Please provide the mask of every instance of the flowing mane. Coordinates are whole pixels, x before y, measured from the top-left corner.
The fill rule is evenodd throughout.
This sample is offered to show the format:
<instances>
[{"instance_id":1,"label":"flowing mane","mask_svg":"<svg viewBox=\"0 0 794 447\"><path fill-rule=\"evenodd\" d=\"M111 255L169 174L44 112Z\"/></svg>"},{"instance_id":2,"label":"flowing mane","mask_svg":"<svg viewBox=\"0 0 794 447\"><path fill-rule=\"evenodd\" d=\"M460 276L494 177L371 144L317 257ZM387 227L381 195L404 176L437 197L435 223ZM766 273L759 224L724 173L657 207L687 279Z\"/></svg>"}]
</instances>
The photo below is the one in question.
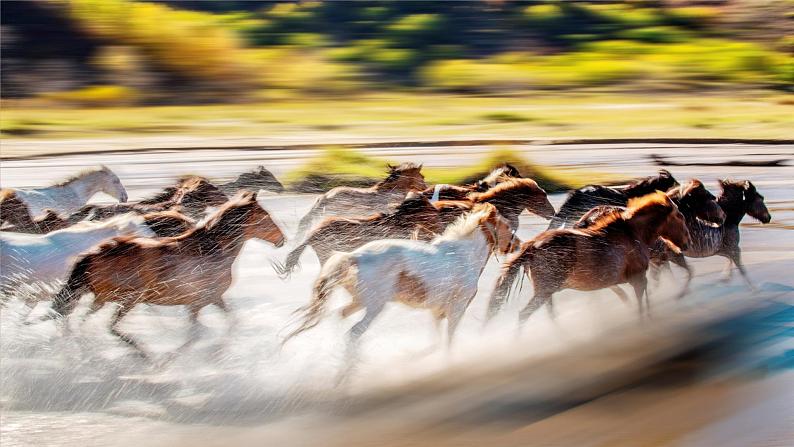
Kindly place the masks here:
<instances>
[{"instance_id":1,"label":"flowing mane","mask_svg":"<svg viewBox=\"0 0 794 447\"><path fill-rule=\"evenodd\" d=\"M60 182L56 183L51 186L58 187L62 187L67 185L71 183L84 178L87 176L102 172L107 173L112 173L106 166L102 165L103 166L85 169L81 171L76 174L71 176Z\"/></svg>"},{"instance_id":2,"label":"flowing mane","mask_svg":"<svg viewBox=\"0 0 794 447\"><path fill-rule=\"evenodd\" d=\"M473 210L461 216L453 223L447 227L443 234L436 238L435 241L465 238L478 229L481 221L496 211L496 208L489 204L478 204Z\"/></svg>"},{"instance_id":3,"label":"flowing mane","mask_svg":"<svg viewBox=\"0 0 794 447\"><path fill-rule=\"evenodd\" d=\"M593 231L598 231L606 228L618 222L626 221L638 213L649 208L658 206L668 208L672 203L665 193L658 191L639 197L630 199L625 210L615 209L603 214L596 219L588 228Z\"/></svg>"},{"instance_id":4,"label":"flowing mane","mask_svg":"<svg viewBox=\"0 0 794 447\"><path fill-rule=\"evenodd\" d=\"M509 191L515 193L528 193L532 194L541 191L540 187L538 185L534 180L526 178L515 178L503 182L491 188L486 192L469 194L470 201L471 200L479 203L501 198L502 195Z\"/></svg>"},{"instance_id":5,"label":"flowing mane","mask_svg":"<svg viewBox=\"0 0 794 447\"><path fill-rule=\"evenodd\" d=\"M663 169L655 176L651 176L629 183L623 190L626 195L630 197L638 197L652 193L657 190L667 191L678 183L676 181L668 170Z\"/></svg>"},{"instance_id":6,"label":"flowing mane","mask_svg":"<svg viewBox=\"0 0 794 447\"><path fill-rule=\"evenodd\" d=\"M377 183L376 186L386 184L395 181L401 177L405 172L412 170L417 170L421 169L422 165L409 162L404 162L397 166L388 165L389 170L388 175L385 179Z\"/></svg>"}]
</instances>

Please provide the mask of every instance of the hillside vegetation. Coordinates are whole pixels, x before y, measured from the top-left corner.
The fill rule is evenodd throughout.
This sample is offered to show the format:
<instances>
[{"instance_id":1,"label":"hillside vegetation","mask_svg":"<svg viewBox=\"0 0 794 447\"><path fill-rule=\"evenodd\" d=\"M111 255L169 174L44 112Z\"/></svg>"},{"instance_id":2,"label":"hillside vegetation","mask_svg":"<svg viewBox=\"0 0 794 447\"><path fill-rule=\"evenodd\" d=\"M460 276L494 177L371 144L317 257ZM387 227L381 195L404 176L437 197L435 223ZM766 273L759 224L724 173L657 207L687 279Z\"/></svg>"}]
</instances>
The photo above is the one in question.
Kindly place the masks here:
<instances>
[{"instance_id":1,"label":"hillside vegetation","mask_svg":"<svg viewBox=\"0 0 794 447\"><path fill-rule=\"evenodd\" d=\"M794 6L791 0L700 2L668 1L529 1L411 2L389 1L334 2L188 1L138 2L130 0L72 0L43 2L10 2L3 4L3 96L37 98L81 105L255 101L287 94L341 94L378 89L415 89L477 93L500 93L609 87L624 90L684 90L708 87L790 89L794 83L794 36L790 35ZM58 39L41 39L49 33L58 33Z\"/></svg>"}]
</instances>

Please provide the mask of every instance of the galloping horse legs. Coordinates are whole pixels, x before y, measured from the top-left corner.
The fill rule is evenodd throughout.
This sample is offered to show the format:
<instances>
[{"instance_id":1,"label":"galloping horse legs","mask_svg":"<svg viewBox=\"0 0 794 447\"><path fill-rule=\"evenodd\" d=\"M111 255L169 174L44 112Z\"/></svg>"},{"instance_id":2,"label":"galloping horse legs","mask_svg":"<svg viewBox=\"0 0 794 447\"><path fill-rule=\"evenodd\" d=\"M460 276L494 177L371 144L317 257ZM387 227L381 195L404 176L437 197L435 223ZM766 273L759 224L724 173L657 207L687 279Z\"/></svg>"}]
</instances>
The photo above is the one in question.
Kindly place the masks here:
<instances>
[{"instance_id":1,"label":"galloping horse legs","mask_svg":"<svg viewBox=\"0 0 794 447\"><path fill-rule=\"evenodd\" d=\"M347 334L347 343L345 357L346 364L341 371L337 379L337 384L340 384L348 379L358 359L360 337L365 333L369 326L384 308L383 304L379 303L365 309L365 315L361 320L351 327Z\"/></svg>"},{"instance_id":2,"label":"galloping horse legs","mask_svg":"<svg viewBox=\"0 0 794 447\"><path fill-rule=\"evenodd\" d=\"M650 302L648 298L647 279L645 272L636 275L629 279L629 282L634 289L635 295L638 302L638 310L641 318L646 316L650 317Z\"/></svg>"},{"instance_id":3,"label":"galloping horse legs","mask_svg":"<svg viewBox=\"0 0 794 447\"><path fill-rule=\"evenodd\" d=\"M121 304L118 308L111 322L110 329L111 333L119 338L124 342L134 349L145 358L149 358L145 351L139 347L137 343L131 338L128 335L124 334L118 330L118 326L122 318L134 307L134 303L127 304Z\"/></svg>"},{"instance_id":4,"label":"galloping horse legs","mask_svg":"<svg viewBox=\"0 0 794 447\"><path fill-rule=\"evenodd\" d=\"M757 289L750 279L744 266L742 262L741 255L741 251L738 247L729 254L729 266L731 262L736 266L743 278L751 289L751 290L756 291Z\"/></svg>"},{"instance_id":5,"label":"galloping horse legs","mask_svg":"<svg viewBox=\"0 0 794 447\"><path fill-rule=\"evenodd\" d=\"M545 291L536 291L532 299L528 303L524 309L520 312L519 317L519 322L521 325L538 309L544 304L552 299L552 293Z\"/></svg>"},{"instance_id":6,"label":"galloping horse legs","mask_svg":"<svg viewBox=\"0 0 794 447\"><path fill-rule=\"evenodd\" d=\"M682 290L677 297L679 299L683 298L689 291L690 284L692 280L693 276L693 271L691 267L686 260L683 254L680 254L672 258L672 262L685 270L687 274L686 282Z\"/></svg>"},{"instance_id":7,"label":"galloping horse legs","mask_svg":"<svg viewBox=\"0 0 794 447\"><path fill-rule=\"evenodd\" d=\"M629 302L628 301L628 296L624 290L619 286L615 285L610 287L610 290L614 292L613 293L625 303Z\"/></svg>"}]
</instances>

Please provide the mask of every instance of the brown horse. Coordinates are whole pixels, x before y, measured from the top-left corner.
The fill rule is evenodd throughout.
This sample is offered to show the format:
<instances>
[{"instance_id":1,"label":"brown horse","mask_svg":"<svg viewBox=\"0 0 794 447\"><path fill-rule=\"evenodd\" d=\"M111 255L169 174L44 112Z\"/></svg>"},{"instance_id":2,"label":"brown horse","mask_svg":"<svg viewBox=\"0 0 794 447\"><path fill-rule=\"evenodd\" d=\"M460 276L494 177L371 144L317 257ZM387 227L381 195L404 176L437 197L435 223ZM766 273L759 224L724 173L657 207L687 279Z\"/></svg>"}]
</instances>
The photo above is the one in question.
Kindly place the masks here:
<instances>
[{"instance_id":1,"label":"brown horse","mask_svg":"<svg viewBox=\"0 0 794 447\"><path fill-rule=\"evenodd\" d=\"M217 207L225 203L229 199L221 190L205 178L197 176L187 176L179 179L177 184L166 189L154 196L134 204L86 205L68 218L72 222L86 219L91 220L103 220L116 215L131 212L142 214L159 211L165 211L180 205L180 211L194 219L201 219L208 207Z\"/></svg>"},{"instance_id":2,"label":"brown horse","mask_svg":"<svg viewBox=\"0 0 794 447\"><path fill-rule=\"evenodd\" d=\"M2 230L6 230L10 227L16 228L20 232L33 232L37 227L27 205L18 197L13 189L2 189L0 192L0 224L4 224Z\"/></svg>"},{"instance_id":3,"label":"brown horse","mask_svg":"<svg viewBox=\"0 0 794 447\"><path fill-rule=\"evenodd\" d=\"M713 226L722 224L726 216L716 199L699 180L693 179L685 184L670 190L667 194L679 208L685 219L692 238L690 251L695 243L695 233L693 233L693 225L697 222L701 225ZM660 259L661 256L674 258L678 264L683 259L678 248L661 238L652 245L651 264L651 276L658 279ZM602 205L592 209L581 218L573 227L581 229L592 226L603 216L616 210L622 211L626 208L607 205ZM625 292L617 285L611 288L623 301L628 300ZM686 295L691 278L691 272L686 265L689 277L684 288L678 297Z\"/></svg>"},{"instance_id":4,"label":"brown horse","mask_svg":"<svg viewBox=\"0 0 794 447\"><path fill-rule=\"evenodd\" d=\"M625 211L614 210L604 215L589 228L548 230L523 244L518 254L505 263L490 300L488 319L492 317L503 305L514 281L522 268L531 274L534 286L534 296L520 314L521 323L545 303L552 312L552 295L557 291L568 288L587 291L600 289L627 282L633 286L638 302L640 315L650 313L647 301L643 311L643 296L648 294L646 273L650 260L650 247L658 237L664 237L683 250L688 247L689 237L684 218L673 201L665 193L658 192L639 198L631 199Z\"/></svg>"},{"instance_id":5,"label":"brown horse","mask_svg":"<svg viewBox=\"0 0 794 447\"><path fill-rule=\"evenodd\" d=\"M662 245L656 244L652 251L652 275L657 278L661 267L669 267L668 262L672 262L687 270L687 282L682 296L686 292L693 275L692 270L684 256L701 258L719 255L728 259L727 280L732 272L732 268L734 264L750 287L754 289L741 260L740 237L739 224L746 214L764 223L770 222L771 216L764 202L764 198L749 180L741 181L720 180L722 192L717 201L725 216L723 225L714 225L686 215L688 228L692 238L692 242L687 250L677 253Z\"/></svg>"},{"instance_id":6,"label":"brown horse","mask_svg":"<svg viewBox=\"0 0 794 447\"><path fill-rule=\"evenodd\" d=\"M461 214L472 209L475 204L482 203L489 203L495 206L503 217L508 220L515 231L519 226L519 216L525 209L529 212L550 220L555 214L555 210L549 201L546 193L534 180L523 178L514 178L503 182L483 193L470 193L466 201L440 201L433 204L439 211L441 222L446 226L455 221Z\"/></svg>"},{"instance_id":7,"label":"brown horse","mask_svg":"<svg viewBox=\"0 0 794 447\"><path fill-rule=\"evenodd\" d=\"M190 312L191 323L194 329L200 309L212 303L228 314L228 309L222 297L232 282L231 268L245 241L251 238L259 238L279 246L284 244L284 235L268 214L256 201L256 193L244 192L224 205L203 225L177 237L157 239L135 238L117 238L100 246L94 253L86 255L76 263L65 285L54 299L53 310L64 316L70 313L81 294L91 292L95 297L89 313L95 312L108 302L115 302L120 305L112 322L111 331L125 342L145 354L130 337L118 331L119 321L136 305L142 303L171 306L186 305ZM191 336L185 345L191 344L196 338L192 330Z\"/></svg>"},{"instance_id":8,"label":"brown horse","mask_svg":"<svg viewBox=\"0 0 794 447\"><path fill-rule=\"evenodd\" d=\"M364 216L379 212L389 212L388 204L401 202L409 191L421 191L427 188L421 170L422 166L411 163L404 163L398 166L388 165L388 176L382 181L368 188L338 187L332 189L318 198L310 210L299 222L296 238L303 236L317 218L330 215L337 216Z\"/></svg>"},{"instance_id":9,"label":"brown horse","mask_svg":"<svg viewBox=\"0 0 794 447\"><path fill-rule=\"evenodd\" d=\"M322 266L334 251L350 252L368 242L381 239L406 239L413 238L428 241L443 231L436 208L420 193L411 192L391 213L379 213L368 217L354 218L328 217L311 231L306 240L289 253L283 266L274 262L274 267L280 276L287 277L298 265L302 253L308 245L313 248Z\"/></svg>"},{"instance_id":10,"label":"brown horse","mask_svg":"<svg viewBox=\"0 0 794 447\"><path fill-rule=\"evenodd\" d=\"M425 197L434 202L441 200L466 200L468 195L475 192L484 192L502 182L515 178L522 178L517 168L507 163L503 163L490 172L486 177L473 183L468 185L460 186L445 184L438 184L433 187L425 189L422 193Z\"/></svg>"}]
</instances>

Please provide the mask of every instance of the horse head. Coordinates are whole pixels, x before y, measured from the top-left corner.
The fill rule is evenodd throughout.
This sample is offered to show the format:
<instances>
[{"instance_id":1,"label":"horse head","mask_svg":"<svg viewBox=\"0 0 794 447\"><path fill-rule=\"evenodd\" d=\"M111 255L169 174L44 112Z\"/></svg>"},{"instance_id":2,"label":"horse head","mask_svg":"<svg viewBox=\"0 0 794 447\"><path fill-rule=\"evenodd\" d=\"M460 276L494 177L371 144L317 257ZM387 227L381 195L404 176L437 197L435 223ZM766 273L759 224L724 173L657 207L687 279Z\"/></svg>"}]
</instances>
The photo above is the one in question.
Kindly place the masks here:
<instances>
[{"instance_id":1,"label":"horse head","mask_svg":"<svg viewBox=\"0 0 794 447\"><path fill-rule=\"evenodd\" d=\"M721 187L723 192L718 202L725 208L728 215L738 222L744 214L747 214L763 223L767 223L771 221L771 216L765 204L763 196L759 193L754 185L749 180L739 181L733 181L725 179L719 181Z\"/></svg>"},{"instance_id":2,"label":"horse head","mask_svg":"<svg viewBox=\"0 0 794 447\"><path fill-rule=\"evenodd\" d=\"M425 181L424 176L421 172L423 164L403 163L397 166L387 164L388 174L387 178L378 184L381 188L385 188L408 191L423 191L428 187Z\"/></svg>"},{"instance_id":3,"label":"horse head","mask_svg":"<svg viewBox=\"0 0 794 447\"><path fill-rule=\"evenodd\" d=\"M254 190L264 189L278 193L282 193L285 189L282 183L268 170L263 166L259 165L255 171L242 173L234 183L241 188L246 188Z\"/></svg>"},{"instance_id":4,"label":"horse head","mask_svg":"<svg viewBox=\"0 0 794 447\"><path fill-rule=\"evenodd\" d=\"M280 228L273 220L269 213L257 202L257 193L249 191L242 191L232 198L207 222L206 227L217 227L229 234L237 234L241 231L243 236L238 239L245 240L251 238L261 239L278 247L283 246L286 241L284 234Z\"/></svg>"},{"instance_id":5,"label":"horse head","mask_svg":"<svg viewBox=\"0 0 794 447\"><path fill-rule=\"evenodd\" d=\"M102 165L100 169L96 172L99 174L98 181L99 190L117 199L119 202L124 203L128 201L128 195L126 190L117 175L105 165Z\"/></svg>"}]
</instances>

